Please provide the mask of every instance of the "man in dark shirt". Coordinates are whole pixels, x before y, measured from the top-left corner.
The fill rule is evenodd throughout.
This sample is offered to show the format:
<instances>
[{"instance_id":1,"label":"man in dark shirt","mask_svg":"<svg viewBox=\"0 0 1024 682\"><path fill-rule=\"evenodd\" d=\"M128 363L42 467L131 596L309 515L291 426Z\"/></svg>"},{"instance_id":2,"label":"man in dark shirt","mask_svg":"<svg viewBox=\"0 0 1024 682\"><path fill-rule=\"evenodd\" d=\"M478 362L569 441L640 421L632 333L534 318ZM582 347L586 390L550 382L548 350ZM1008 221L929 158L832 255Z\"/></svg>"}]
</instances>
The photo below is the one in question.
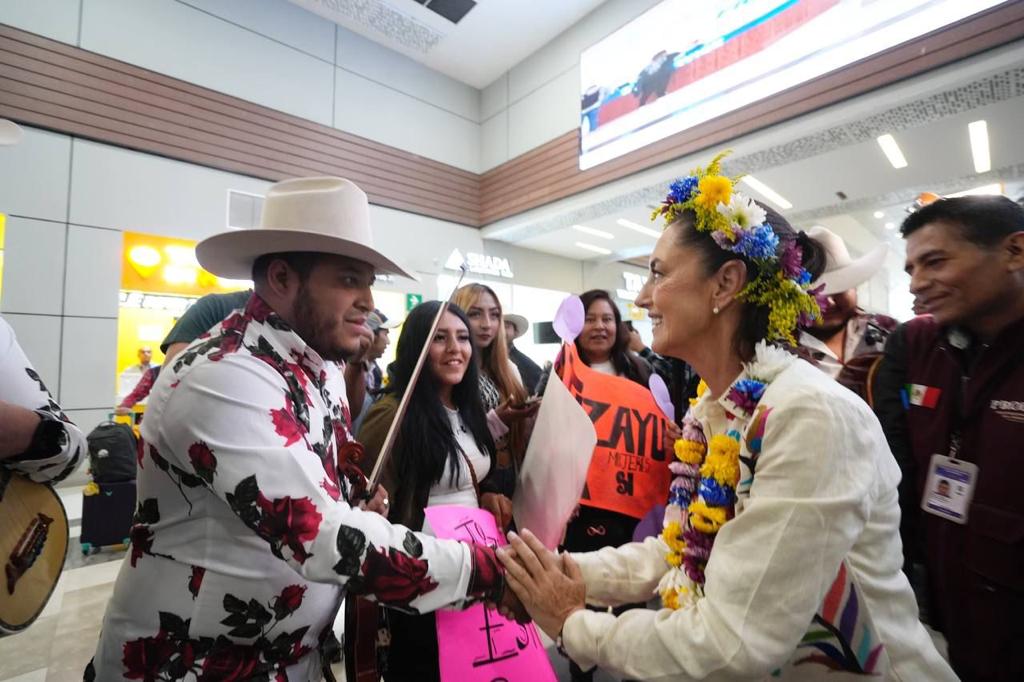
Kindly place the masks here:
<instances>
[{"instance_id":1,"label":"man in dark shirt","mask_svg":"<svg viewBox=\"0 0 1024 682\"><path fill-rule=\"evenodd\" d=\"M225 318L235 309L244 308L252 292L248 290L223 294L209 294L196 301L178 320L159 347L165 356L164 364L169 365L174 357L190 343Z\"/></svg>"},{"instance_id":2,"label":"man in dark shirt","mask_svg":"<svg viewBox=\"0 0 1024 682\"><path fill-rule=\"evenodd\" d=\"M528 394L532 395L535 391L543 371L534 361L514 346L514 340L523 336L529 328L529 321L524 316L513 314L505 314L504 320L509 357L519 370L521 379Z\"/></svg>"}]
</instances>

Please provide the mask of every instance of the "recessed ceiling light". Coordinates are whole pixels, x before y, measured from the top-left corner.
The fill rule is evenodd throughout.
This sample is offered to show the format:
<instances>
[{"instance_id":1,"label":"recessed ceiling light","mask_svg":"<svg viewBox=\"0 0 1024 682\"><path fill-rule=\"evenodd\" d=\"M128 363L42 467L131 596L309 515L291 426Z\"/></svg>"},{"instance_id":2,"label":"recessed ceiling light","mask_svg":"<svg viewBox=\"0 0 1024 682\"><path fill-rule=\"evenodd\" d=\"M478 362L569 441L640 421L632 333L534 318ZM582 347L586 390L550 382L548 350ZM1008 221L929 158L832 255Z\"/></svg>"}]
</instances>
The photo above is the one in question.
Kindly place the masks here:
<instances>
[{"instance_id":1,"label":"recessed ceiling light","mask_svg":"<svg viewBox=\"0 0 1024 682\"><path fill-rule=\"evenodd\" d=\"M883 211L875 211L873 215L875 219L880 219L884 217L884 215L885 215Z\"/></svg>"},{"instance_id":2,"label":"recessed ceiling light","mask_svg":"<svg viewBox=\"0 0 1024 682\"><path fill-rule=\"evenodd\" d=\"M580 248L604 255L609 255L613 252L608 249L587 243L583 242L575 242L576 246Z\"/></svg>"},{"instance_id":3,"label":"recessed ceiling light","mask_svg":"<svg viewBox=\"0 0 1024 682\"><path fill-rule=\"evenodd\" d=\"M792 209L793 204L762 182L751 175L744 175L740 181L756 191L765 198L784 210Z\"/></svg>"},{"instance_id":4,"label":"recessed ceiling light","mask_svg":"<svg viewBox=\"0 0 1024 682\"><path fill-rule=\"evenodd\" d=\"M886 230L893 230L896 228L896 224L893 222L886 222L884 226Z\"/></svg>"},{"instance_id":5,"label":"recessed ceiling light","mask_svg":"<svg viewBox=\"0 0 1024 682\"><path fill-rule=\"evenodd\" d=\"M626 228L651 237L658 238L661 236L661 232L626 219L617 219L617 224Z\"/></svg>"},{"instance_id":6,"label":"recessed ceiling light","mask_svg":"<svg viewBox=\"0 0 1024 682\"><path fill-rule=\"evenodd\" d=\"M984 173L991 170L991 164L989 140L986 120L973 121L968 125L971 148L974 167L976 173Z\"/></svg>"},{"instance_id":7,"label":"recessed ceiling light","mask_svg":"<svg viewBox=\"0 0 1024 682\"><path fill-rule=\"evenodd\" d=\"M571 228L583 233L609 240L614 239L614 234L601 230L589 227L584 225L574 224Z\"/></svg>"},{"instance_id":8,"label":"recessed ceiling light","mask_svg":"<svg viewBox=\"0 0 1024 682\"><path fill-rule=\"evenodd\" d=\"M906 167L908 164L905 157L902 152L895 139L891 134L886 134L878 137L877 142L894 168L898 169Z\"/></svg>"}]
</instances>

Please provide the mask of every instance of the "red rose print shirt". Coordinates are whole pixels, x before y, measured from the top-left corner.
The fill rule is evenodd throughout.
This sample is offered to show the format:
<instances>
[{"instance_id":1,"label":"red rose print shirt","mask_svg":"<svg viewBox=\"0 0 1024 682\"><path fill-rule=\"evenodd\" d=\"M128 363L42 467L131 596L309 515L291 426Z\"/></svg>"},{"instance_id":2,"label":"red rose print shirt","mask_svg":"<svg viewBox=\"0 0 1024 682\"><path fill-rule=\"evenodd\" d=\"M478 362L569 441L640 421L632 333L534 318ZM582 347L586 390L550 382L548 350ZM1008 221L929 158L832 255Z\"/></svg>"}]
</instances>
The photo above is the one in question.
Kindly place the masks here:
<instances>
[{"instance_id":1,"label":"red rose print shirt","mask_svg":"<svg viewBox=\"0 0 1024 682\"><path fill-rule=\"evenodd\" d=\"M187 348L161 372L149 399L138 471L138 503L130 553L122 565L105 617L95 657L84 675L87 680L320 680L320 655L345 592L361 594L407 612L426 612L496 594L503 579L492 549L432 538L387 522L382 516L354 509L357 479L340 456L359 449L351 439L342 370L334 363L324 361L255 294L245 309L235 312Z\"/></svg>"}]
</instances>

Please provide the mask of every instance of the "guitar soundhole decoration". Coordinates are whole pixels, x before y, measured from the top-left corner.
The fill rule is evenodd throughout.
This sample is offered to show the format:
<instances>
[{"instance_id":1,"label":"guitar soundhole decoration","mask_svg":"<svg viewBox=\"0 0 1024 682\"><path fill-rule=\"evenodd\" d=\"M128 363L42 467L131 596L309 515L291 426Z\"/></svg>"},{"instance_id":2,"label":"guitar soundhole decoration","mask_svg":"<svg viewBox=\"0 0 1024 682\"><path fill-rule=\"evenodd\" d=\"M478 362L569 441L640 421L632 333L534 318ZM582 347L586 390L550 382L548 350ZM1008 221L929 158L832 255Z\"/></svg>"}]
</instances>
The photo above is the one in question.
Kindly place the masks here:
<instances>
[{"instance_id":1,"label":"guitar soundhole decoration","mask_svg":"<svg viewBox=\"0 0 1024 682\"><path fill-rule=\"evenodd\" d=\"M5 568L8 594L14 595L16 583L31 567L41 553L46 543L50 525L54 519L42 513L38 513L36 517L31 521L12 551Z\"/></svg>"}]
</instances>

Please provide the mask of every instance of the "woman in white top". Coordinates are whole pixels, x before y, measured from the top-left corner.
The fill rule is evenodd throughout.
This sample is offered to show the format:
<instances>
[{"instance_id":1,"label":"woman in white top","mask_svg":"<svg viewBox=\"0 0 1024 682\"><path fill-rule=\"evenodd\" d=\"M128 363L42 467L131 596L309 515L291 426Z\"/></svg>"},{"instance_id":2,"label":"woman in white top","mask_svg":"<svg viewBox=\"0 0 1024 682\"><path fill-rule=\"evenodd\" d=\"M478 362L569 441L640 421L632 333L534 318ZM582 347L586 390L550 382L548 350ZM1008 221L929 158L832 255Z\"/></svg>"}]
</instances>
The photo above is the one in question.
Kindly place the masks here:
<instances>
[{"instance_id":1,"label":"woman in white top","mask_svg":"<svg viewBox=\"0 0 1024 682\"><path fill-rule=\"evenodd\" d=\"M708 386L685 421L676 452L663 536L585 554L555 556L524 531L503 554L511 585L537 623L583 668L598 666L630 678L669 680L841 680L865 677L912 682L956 680L918 619L914 596L901 567L897 486L900 475L875 416L860 398L788 351L798 319L820 314L807 284L824 263L820 244L794 231L781 215L734 193L730 179L719 174L718 161L675 183L661 210L668 224L650 259L650 276L637 301L652 316L655 352L689 361ZM659 595L664 607L657 611L633 610L618 616L584 609L584 604L614 605Z\"/></svg>"},{"instance_id":2,"label":"woman in white top","mask_svg":"<svg viewBox=\"0 0 1024 682\"><path fill-rule=\"evenodd\" d=\"M384 467L381 483L390 493L389 520L419 530L423 528L424 508L435 505L483 506L493 512L500 525L502 510L510 507L510 502L496 490L491 474L494 469L494 449L478 387L478 371L467 318L458 306L450 306L431 341L427 361L416 385L392 455ZM360 464L367 473L371 471L396 412L441 302L433 301L418 305L407 317L397 344L396 359L389 367L389 382L384 395L369 411L358 435L367 455ZM433 614L411 615L392 612L387 614L391 638L386 681L438 679L437 641Z\"/></svg>"}]
</instances>

